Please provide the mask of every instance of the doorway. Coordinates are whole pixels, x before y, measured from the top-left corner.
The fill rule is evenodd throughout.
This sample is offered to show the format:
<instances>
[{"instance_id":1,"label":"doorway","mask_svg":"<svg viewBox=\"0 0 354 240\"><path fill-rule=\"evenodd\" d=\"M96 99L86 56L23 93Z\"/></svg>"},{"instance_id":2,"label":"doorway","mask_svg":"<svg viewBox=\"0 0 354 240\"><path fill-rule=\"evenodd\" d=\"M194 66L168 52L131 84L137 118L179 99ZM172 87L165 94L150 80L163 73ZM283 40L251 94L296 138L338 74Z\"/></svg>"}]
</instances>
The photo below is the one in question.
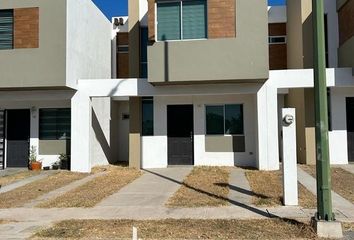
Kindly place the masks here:
<instances>
[{"instance_id":1,"label":"doorway","mask_svg":"<svg viewBox=\"0 0 354 240\"><path fill-rule=\"evenodd\" d=\"M6 110L6 132L7 148L6 155L7 163L7 167L28 167L29 148L30 142L29 144L30 136L30 109L21 109L19 110Z\"/></svg>"},{"instance_id":2,"label":"doorway","mask_svg":"<svg viewBox=\"0 0 354 240\"><path fill-rule=\"evenodd\" d=\"M350 162L354 162L354 97L349 97L351 98L346 98L346 112L347 120L346 118L347 124L347 132L348 152L348 161Z\"/></svg>"},{"instance_id":3,"label":"doorway","mask_svg":"<svg viewBox=\"0 0 354 240\"><path fill-rule=\"evenodd\" d=\"M194 130L193 125L194 121L193 116L193 105L168 105L167 108L167 125L168 147L168 165L194 165L194 149L193 145L194 139Z\"/></svg>"}]
</instances>

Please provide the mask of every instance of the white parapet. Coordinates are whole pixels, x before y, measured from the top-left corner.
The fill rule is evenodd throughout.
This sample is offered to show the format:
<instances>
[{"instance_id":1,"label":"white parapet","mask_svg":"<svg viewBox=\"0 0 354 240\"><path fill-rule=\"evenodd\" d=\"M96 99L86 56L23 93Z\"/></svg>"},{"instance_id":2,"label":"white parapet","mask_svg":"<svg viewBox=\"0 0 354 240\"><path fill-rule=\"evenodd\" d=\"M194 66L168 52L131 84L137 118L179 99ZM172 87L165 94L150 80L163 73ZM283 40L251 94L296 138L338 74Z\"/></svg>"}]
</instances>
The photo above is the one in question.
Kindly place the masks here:
<instances>
[{"instance_id":1,"label":"white parapet","mask_svg":"<svg viewBox=\"0 0 354 240\"><path fill-rule=\"evenodd\" d=\"M282 109L282 115L283 123L282 121L283 143L283 162L282 166L283 174L283 189L284 205L289 206L294 206L298 205L298 192L297 169L297 164L296 141L296 122L295 109L291 108Z\"/></svg>"}]
</instances>

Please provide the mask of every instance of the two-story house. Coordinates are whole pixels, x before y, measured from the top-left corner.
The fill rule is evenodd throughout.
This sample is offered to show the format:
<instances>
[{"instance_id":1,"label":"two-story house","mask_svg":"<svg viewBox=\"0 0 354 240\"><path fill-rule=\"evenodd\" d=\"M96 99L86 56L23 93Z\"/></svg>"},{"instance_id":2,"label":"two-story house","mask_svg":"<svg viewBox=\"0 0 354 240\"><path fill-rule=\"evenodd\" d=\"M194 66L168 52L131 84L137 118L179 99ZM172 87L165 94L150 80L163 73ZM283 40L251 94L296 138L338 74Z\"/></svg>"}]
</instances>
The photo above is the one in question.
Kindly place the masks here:
<instances>
[{"instance_id":1,"label":"two-story house","mask_svg":"<svg viewBox=\"0 0 354 240\"><path fill-rule=\"evenodd\" d=\"M113 69L116 79L96 80L80 80L78 93L72 106L78 111L73 117L72 136L72 165L74 170L87 171L95 164L118 161L129 161L130 166L146 168L156 168L174 165L209 165L232 166L237 165L252 166L267 170L279 168L278 152L274 152L275 158L268 150L267 132L259 130L264 129L266 109L263 98L267 95L261 89L269 76L268 33L268 14L266 1L250 0L193 0L187 1L129 0L129 18L117 18L113 20ZM96 99L105 99L107 103L105 108L95 103Z\"/></svg>"},{"instance_id":2,"label":"two-story house","mask_svg":"<svg viewBox=\"0 0 354 240\"><path fill-rule=\"evenodd\" d=\"M111 78L111 23L90 0L73 1L69 0L1 0L0 11L0 168L11 167L27 167L30 146L34 146L39 158L43 162L43 166L49 166L54 162L58 161L58 154L70 154L71 124L71 100L77 90L77 83L79 78Z\"/></svg>"}]
</instances>

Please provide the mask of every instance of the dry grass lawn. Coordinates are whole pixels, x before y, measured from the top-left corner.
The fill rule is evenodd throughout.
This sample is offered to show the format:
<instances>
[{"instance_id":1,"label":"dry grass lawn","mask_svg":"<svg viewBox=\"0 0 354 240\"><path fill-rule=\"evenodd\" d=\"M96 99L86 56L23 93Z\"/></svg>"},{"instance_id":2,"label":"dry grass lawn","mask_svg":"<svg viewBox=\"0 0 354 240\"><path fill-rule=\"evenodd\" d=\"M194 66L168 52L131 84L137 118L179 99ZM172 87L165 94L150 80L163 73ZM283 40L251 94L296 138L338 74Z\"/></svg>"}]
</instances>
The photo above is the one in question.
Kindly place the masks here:
<instances>
[{"instance_id":1,"label":"dry grass lawn","mask_svg":"<svg viewBox=\"0 0 354 240\"><path fill-rule=\"evenodd\" d=\"M4 186L24 179L30 177L37 175L41 172L39 171L31 171L25 170L27 171L24 171L13 174L6 176L0 177L0 186Z\"/></svg>"},{"instance_id":2,"label":"dry grass lawn","mask_svg":"<svg viewBox=\"0 0 354 240\"><path fill-rule=\"evenodd\" d=\"M87 174L68 172L70 171L58 171L58 173L37 181L33 182L21 187L15 189L11 191L0 194L0 208L10 208L21 207L26 203L54 190L64 186L74 181L81 179L87 175Z\"/></svg>"},{"instance_id":3,"label":"dry grass lawn","mask_svg":"<svg viewBox=\"0 0 354 240\"><path fill-rule=\"evenodd\" d=\"M354 204L354 174L351 173L341 168L336 167L332 167L331 169L331 173L332 189L333 190L340 195L350 201ZM307 172L315 178L316 178L316 166L302 165L301 164L301 168Z\"/></svg>"},{"instance_id":4,"label":"dry grass lawn","mask_svg":"<svg viewBox=\"0 0 354 240\"><path fill-rule=\"evenodd\" d=\"M107 174L98 177L77 188L49 201L40 204L38 207L45 208L61 208L78 207L82 207L86 208L93 207L102 200L116 192L124 186L128 184L137 178L142 175L141 171L129 168L116 166L111 166L107 167L100 167L93 170L94 172L107 171Z\"/></svg>"},{"instance_id":5,"label":"dry grass lawn","mask_svg":"<svg viewBox=\"0 0 354 240\"><path fill-rule=\"evenodd\" d=\"M253 199L253 203L257 206L271 207L273 206L282 205L283 199L282 176L281 171L273 171L269 172L248 170L246 173L251 188L254 193ZM299 205L305 208L311 209L316 208L316 196L314 195L302 185L299 182Z\"/></svg>"},{"instance_id":6,"label":"dry grass lawn","mask_svg":"<svg viewBox=\"0 0 354 240\"><path fill-rule=\"evenodd\" d=\"M316 239L316 236L310 226L306 224L293 221L288 221L279 219L265 220L197 220L183 219L179 220L168 219L164 220L137 221L129 220L71 220L59 222L50 228L42 230L33 235L31 239L43 239L47 238L56 239L60 238L64 239L131 239L132 235L132 226L137 227L138 231L138 237L141 239Z\"/></svg>"},{"instance_id":7,"label":"dry grass lawn","mask_svg":"<svg viewBox=\"0 0 354 240\"><path fill-rule=\"evenodd\" d=\"M230 173L230 169L223 167L195 167L192 171L187 177L184 181L182 186L179 189L169 200L167 204L168 207L195 207L218 206L222 206L230 204L227 199L229 191L228 184L229 177Z\"/></svg>"}]
</instances>

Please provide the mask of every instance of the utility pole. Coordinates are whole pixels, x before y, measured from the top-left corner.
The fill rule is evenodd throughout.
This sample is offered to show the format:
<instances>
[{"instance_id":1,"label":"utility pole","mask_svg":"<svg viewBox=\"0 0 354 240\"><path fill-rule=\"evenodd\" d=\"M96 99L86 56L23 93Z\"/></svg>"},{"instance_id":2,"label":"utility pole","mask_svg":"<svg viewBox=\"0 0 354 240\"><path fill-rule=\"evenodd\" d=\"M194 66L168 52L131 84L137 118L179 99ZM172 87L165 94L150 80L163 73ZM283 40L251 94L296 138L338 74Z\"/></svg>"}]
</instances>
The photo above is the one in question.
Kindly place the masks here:
<instances>
[{"instance_id":1,"label":"utility pole","mask_svg":"<svg viewBox=\"0 0 354 240\"><path fill-rule=\"evenodd\" d=\"M317 207L318 211L316 215L317 220L326 221L334 221L334 215L332 211L331 184L330 164L329 157L328 128L328 113L327 98L326 75L325 46L324 11L324 5L323 0L312 0L313 18L314 42L314 81L315 103L316 140L316 162L317 184Z\"/></svg>"}]
</instances>

